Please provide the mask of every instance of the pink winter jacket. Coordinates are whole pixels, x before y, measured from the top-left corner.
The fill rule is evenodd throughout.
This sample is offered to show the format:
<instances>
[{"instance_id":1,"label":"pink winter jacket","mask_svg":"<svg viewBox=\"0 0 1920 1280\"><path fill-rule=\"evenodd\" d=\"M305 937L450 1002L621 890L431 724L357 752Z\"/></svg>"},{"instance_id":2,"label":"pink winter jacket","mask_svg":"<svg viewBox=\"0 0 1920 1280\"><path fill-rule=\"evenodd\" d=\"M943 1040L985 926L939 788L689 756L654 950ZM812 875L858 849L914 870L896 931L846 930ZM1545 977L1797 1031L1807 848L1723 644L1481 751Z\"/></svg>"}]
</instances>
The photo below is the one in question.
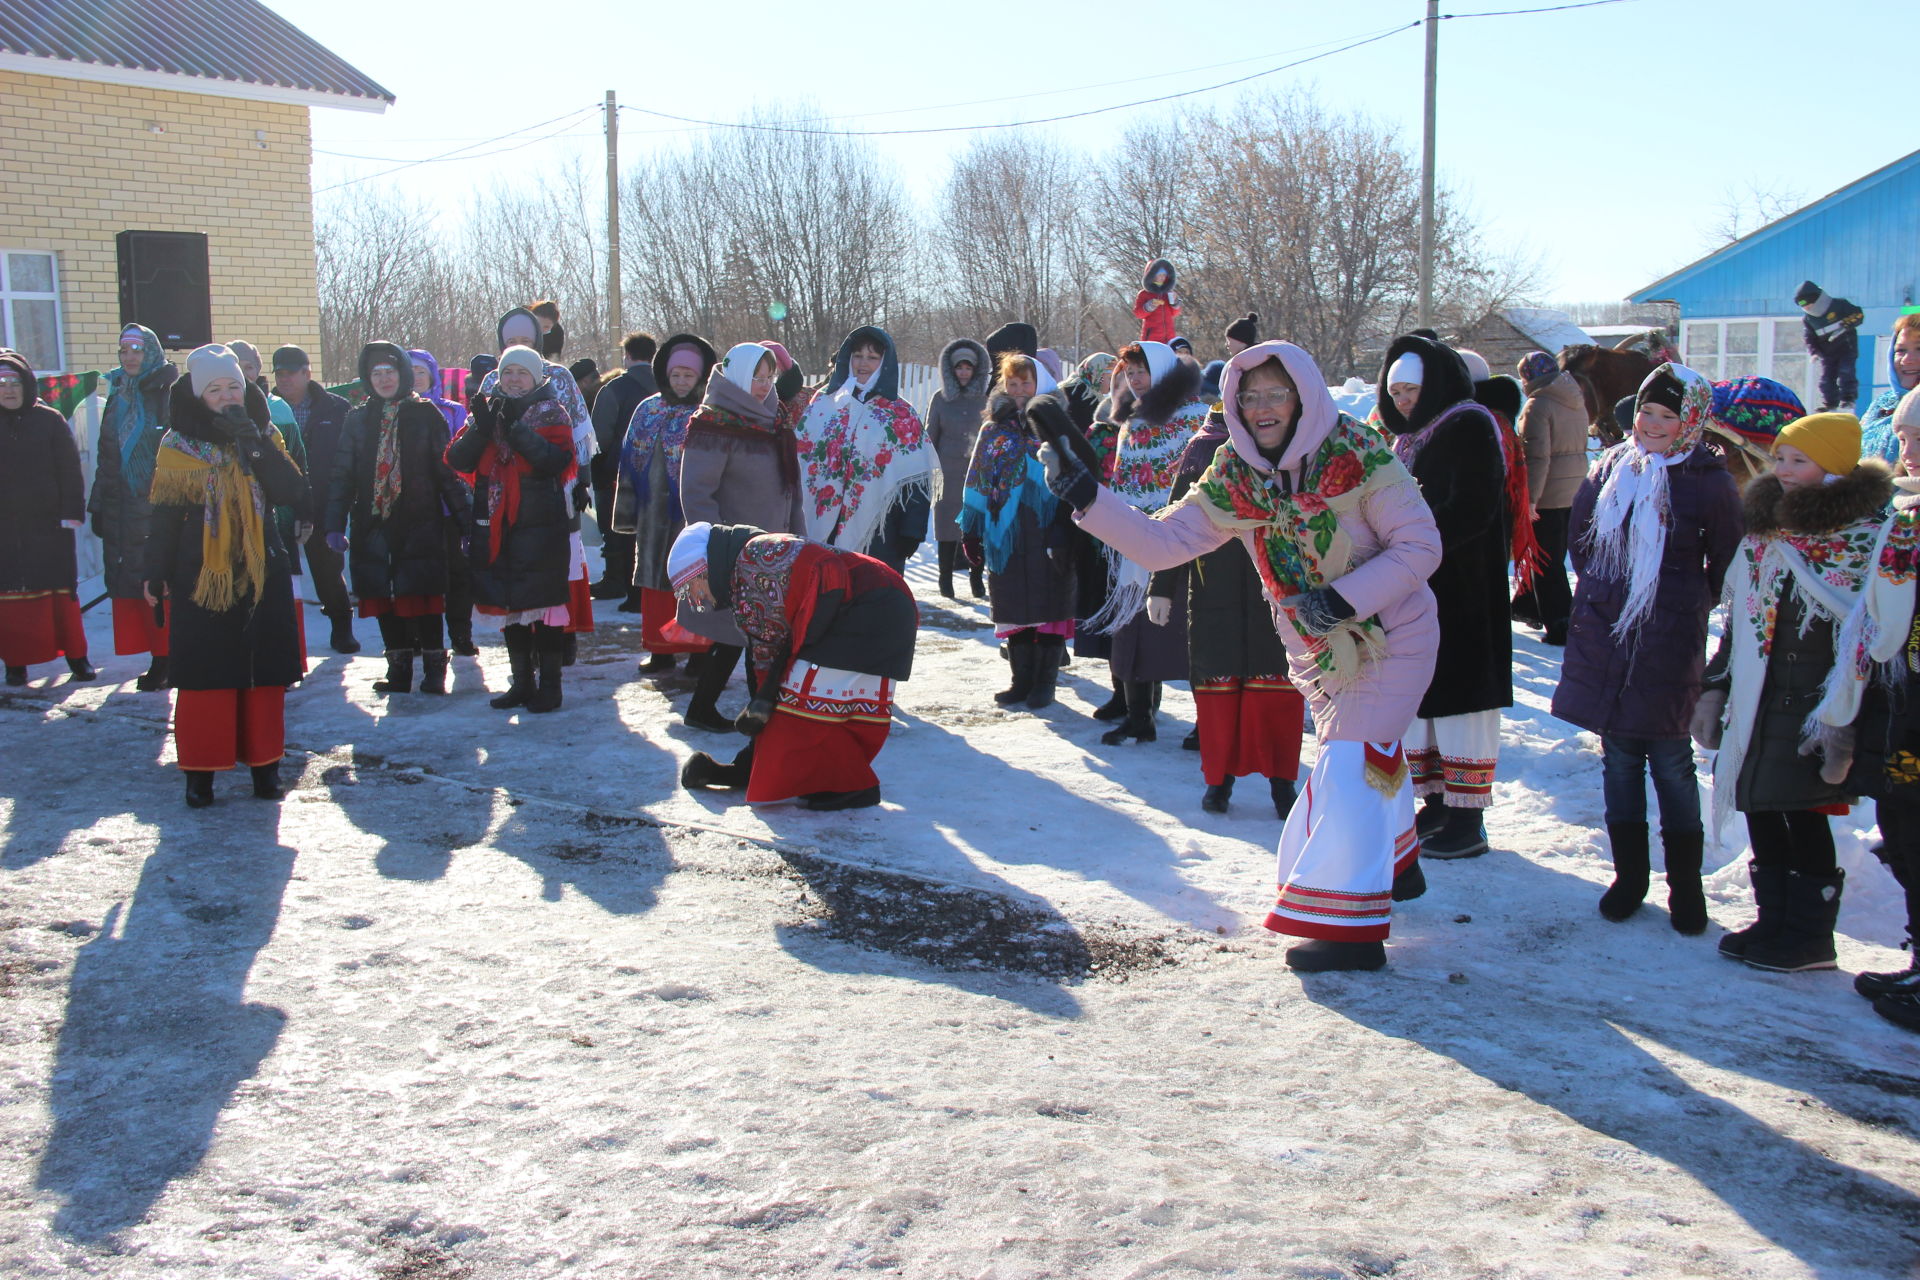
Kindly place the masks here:
<instances>
[{"instance_id":1,"label":"pink winter jacket","mask_svg":"<svg viewBox=\"0 0 1920 1280\"><path fill-rule=\"evenodd\" d=\"M1360 521L1342 525L1354 544L1354 568L1330 585L1353 607L1358 617L1378 616L1386 633L1387 653L1360 681L1335 697L1309 696L1319 740L1393 742L1404 737L1433 678L1439 635L1435 600L1426 582L1441 560L1441 544L1436 524L1416 485L1410 482L1376 490L1361 501ZM1170 568L1217 549L1235 534L1215 525L1203 507L1190 500L1149 518L1102 487L1093 505L1075 517L1081 527L1149 571ZM1305 351L1287 342L1265 342L1232 356L1222 379L1222 396L1231 447L1254 468L1270 475L1276 467L1261 457L1237 409L1238 383L1246 370L1276 357L1285 365L1301 394L1301 421L1277 467L1297 482L1304 463L1332 431L1339 415L1317 366ZM1294 681L1306 690L1315 669L1290 622L1276 616L1276 630L1287 646ZM1253 555L1254 532L1238 535Z\"/></svg>"}]
</instances>

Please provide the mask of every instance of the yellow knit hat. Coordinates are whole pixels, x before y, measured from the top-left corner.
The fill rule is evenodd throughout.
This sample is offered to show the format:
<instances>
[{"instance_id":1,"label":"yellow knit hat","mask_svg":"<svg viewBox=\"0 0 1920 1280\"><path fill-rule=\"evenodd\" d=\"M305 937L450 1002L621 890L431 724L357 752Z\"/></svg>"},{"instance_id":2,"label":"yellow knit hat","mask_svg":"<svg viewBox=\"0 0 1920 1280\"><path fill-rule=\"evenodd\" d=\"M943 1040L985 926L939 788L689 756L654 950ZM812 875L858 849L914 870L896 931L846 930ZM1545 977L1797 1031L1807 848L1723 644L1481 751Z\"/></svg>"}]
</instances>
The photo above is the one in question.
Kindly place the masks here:
<instances>
[{"instance_id":1,"label":"yellow knit hat","mask_svg":"<svg viewBox=\"0 0 1920 1280\"><path fill-rule=\"evenodd\" d=\"M1774 443L1775 452L1781 445L1790 445L1805 454L1830 474L1843 476L1851 473L1860 462L1861 426L1858 418L1850 414L1827 412L1800 417L1780 430Z\"/></svg>"}]
</instances>

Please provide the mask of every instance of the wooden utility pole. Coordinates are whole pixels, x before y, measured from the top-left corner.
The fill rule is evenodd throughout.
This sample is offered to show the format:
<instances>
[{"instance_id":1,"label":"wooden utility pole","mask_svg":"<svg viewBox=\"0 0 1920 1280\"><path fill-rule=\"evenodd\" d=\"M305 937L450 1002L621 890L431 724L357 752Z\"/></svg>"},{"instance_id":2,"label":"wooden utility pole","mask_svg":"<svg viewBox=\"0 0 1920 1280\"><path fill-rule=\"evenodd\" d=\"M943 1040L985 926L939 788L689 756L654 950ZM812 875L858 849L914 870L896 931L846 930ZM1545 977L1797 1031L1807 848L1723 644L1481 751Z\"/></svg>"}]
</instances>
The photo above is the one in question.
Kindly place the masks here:
<instances>
[{"instance_id":1,"label":"wooden utility pole","mask_svg":"<svg viewBox=\"0 0 1920 1280\"><path fill-rule=\"evenodd\" d=\"M1423 156L1421 181L1418 314L1420 327L1433 327L1433 285L1435 242L1435 192L1437 47L1439 12L1439 0L1427 0L1426 12Z\"/></svg>"},{"instance_id":2,"label":"wooden utility pole","mask_svg":"<svg viewBox=\"0 0 1920 1280\"><path fill-rule=\"evenodd\" d=\"M609 89L605 95L607 262L607 291L611 338L616 344L624 335L623 306L620 271L619 191L618 184L618 123L616 94Z\"/></svg>"}]
</instances>

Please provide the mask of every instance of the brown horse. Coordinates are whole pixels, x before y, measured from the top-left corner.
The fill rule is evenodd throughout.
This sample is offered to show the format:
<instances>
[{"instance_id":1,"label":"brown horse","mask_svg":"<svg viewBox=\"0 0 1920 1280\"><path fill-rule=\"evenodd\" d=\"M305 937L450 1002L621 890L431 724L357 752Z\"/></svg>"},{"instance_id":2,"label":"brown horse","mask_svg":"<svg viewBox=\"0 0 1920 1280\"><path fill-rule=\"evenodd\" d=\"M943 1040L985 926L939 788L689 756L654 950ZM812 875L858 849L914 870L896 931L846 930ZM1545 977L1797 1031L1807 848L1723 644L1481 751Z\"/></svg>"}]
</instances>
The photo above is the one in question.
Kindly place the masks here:
<instances>
[{"instance_id":1,"label":"brown horse","mask_svg":"<svg viewBox=\"0 0 1920 1280\"><path fill-rule=\"evenodd\" d=\"M1613 418L1613 407L1619 399L1634 394L1657 363L1640 351L1609 349L1593 345L1582 344L1565 347L1558 357L1559 367L1573 375L1581 387L1592 428L1604 445L1610 447L1623 439Z\"/></svg>"}]
</instances>

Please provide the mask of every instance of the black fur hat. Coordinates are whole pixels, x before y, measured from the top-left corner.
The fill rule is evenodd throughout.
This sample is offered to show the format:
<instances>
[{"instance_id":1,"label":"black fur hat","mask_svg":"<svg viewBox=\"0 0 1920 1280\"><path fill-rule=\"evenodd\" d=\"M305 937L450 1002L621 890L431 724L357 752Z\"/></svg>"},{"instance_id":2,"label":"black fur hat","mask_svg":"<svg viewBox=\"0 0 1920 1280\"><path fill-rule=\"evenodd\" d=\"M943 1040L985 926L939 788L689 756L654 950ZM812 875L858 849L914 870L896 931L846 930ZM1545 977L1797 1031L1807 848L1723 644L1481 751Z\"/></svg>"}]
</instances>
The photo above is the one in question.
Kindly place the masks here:
<instances>
[{"instance_id":1,"label":"black fur hat","mask_svg":"<svg viewBox=\"0 0 1920 1280\"><path fill-rule=\"evenodd\" d=\"M1257 344L1258 339L1257 332L1258 314L1251 312L1226 327L1225 334L1226 339L1238 341L1250 347Z\"/></svg>"}]
</instances>

